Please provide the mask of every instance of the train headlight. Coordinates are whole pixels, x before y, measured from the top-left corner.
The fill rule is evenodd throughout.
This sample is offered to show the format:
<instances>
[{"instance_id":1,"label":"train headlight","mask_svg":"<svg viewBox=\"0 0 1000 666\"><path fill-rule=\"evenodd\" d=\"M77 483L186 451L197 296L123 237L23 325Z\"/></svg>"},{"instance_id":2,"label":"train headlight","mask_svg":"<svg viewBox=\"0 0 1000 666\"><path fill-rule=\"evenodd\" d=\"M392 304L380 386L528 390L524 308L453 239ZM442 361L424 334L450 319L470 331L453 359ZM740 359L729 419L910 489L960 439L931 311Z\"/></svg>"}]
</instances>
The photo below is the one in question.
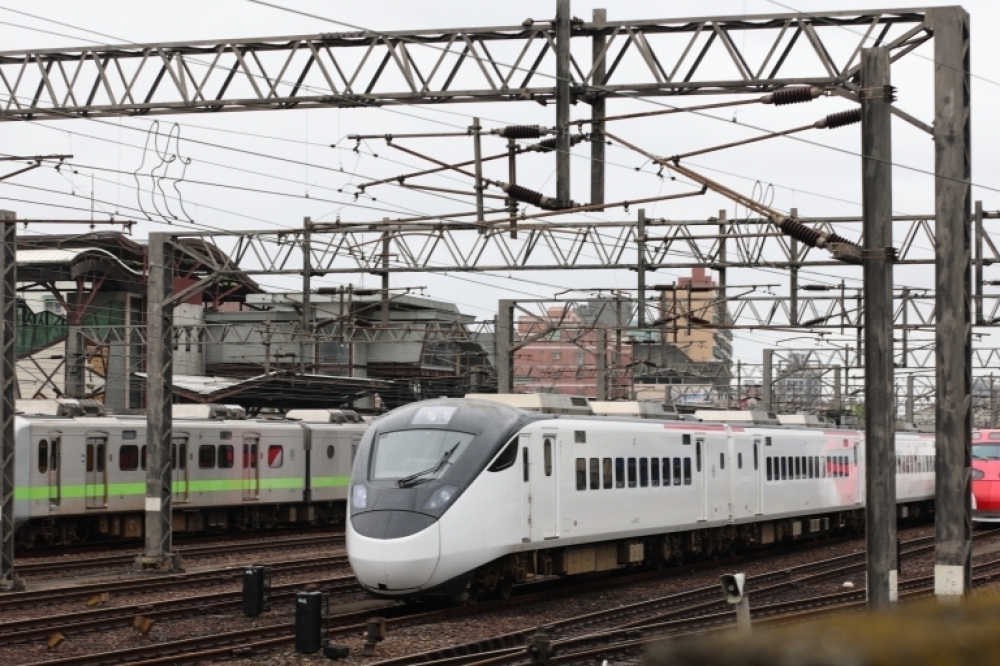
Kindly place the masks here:
<instances>
[{"instance_id":1,"label":"train headlight","mask_svg":"<svg viewBox=\"0 0 1000 666\"><path fill-rule=\"evenodd\" d=\"M978 469L972 469L971 476L972 480L979 480L984 479L985 475L983 471Z\"/></svg>"},{"instance_id":2,"label":"train headlight","mask_svg":"<svg viewBox=\"0 0 1000 666\"><path fill-rule=\"evenodd\" d=\"M367 505L367 488L363 485L354 485L352 493L352 503L355 509L365 509Z\"/></svg>"},{"instance_id":3,"label":"train headlight","mask_svg":"<svg viewBox=\"0 0 1000 666\"><path fill-rule=\"evenodd\" d=\"M436 490L427 501L423 508L429 510L439 509L447 504L457 491L457 487L451 486L445 486Z\"/></svg>"}]
</instances>

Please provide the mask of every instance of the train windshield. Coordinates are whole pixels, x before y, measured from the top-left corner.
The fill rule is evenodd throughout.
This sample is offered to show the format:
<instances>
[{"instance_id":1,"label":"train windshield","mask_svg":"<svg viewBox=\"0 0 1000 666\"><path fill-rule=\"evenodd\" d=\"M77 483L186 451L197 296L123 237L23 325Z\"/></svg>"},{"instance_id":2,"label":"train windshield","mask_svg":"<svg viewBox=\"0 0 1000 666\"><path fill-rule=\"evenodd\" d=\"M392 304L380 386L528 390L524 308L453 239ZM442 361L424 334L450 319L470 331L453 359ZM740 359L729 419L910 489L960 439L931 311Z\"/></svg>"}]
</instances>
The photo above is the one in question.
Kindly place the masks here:
<instances>
[{"instance_id":1,"label":"train windshield","mask_svg":"<svg viewBox=\"0 0 1000 666\"><path fill-rule=\"evenodd\" d=\"M374 459L371 469L371 480L396 480L400 482L406 481L408 485L442 477L447 471L462 455L474 437L472 434L443 430L431 430L407 430L385 433L379 436L374 452Z\"/></svg>"},{"instance_id":2,"label":"train windshield","mask_svg":"<svg viewBox=\"0 0 1000 666\"><path fill-rule=\"evenodd\" d=\"M976 444L972 446L972 456L974 459L989 460L1000 460L1000 444Z\"/></svg>"}]
</instances>

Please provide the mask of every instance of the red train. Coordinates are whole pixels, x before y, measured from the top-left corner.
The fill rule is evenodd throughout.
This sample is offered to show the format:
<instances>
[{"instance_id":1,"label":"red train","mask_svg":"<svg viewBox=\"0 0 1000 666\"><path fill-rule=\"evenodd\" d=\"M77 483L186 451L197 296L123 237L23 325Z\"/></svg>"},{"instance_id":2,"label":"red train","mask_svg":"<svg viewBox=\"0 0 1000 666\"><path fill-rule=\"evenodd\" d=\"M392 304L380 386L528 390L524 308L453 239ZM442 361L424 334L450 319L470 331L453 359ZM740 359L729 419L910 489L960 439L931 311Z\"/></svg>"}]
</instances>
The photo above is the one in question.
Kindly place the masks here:
<instances>
[{"instance_id":1,"label":"red train","mask_svg":"<svg viewBox=\"0 0 1000 666\"><path fill-rule=\"evenodd\" d=\"M979 429L972 432L972 502L973 514L972 518L974 522L1000 522L1000 429Z\"/></svg>"}]
</instances>

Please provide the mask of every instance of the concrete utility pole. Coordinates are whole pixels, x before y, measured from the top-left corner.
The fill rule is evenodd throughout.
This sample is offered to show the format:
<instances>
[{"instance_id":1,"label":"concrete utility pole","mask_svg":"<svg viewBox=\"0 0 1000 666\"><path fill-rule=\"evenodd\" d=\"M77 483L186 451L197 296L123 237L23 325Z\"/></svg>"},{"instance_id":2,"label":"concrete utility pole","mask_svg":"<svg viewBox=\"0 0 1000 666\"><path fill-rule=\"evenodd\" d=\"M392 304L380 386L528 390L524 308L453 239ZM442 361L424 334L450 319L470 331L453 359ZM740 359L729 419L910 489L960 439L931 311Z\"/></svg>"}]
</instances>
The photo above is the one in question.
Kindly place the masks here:
<instances>
[{"instance_id":1,"label":"concrete utility pole","mask_svg":"<svg viewBox=\"0 0 1000 666\"><path fill-rule=\"evenodd\" d=\"M557 0L556 33L556 150L557 202L561 205L567 205L571 199L570 176L570 137L568 124L570 115L571 91L570 51L571 25L570 0Z\"/></svg>"},{"instance_id":2,"label":"concrete utility pole","mask_svg":"<svg viewBox=\"0 0 1000 666\"><path fill-rule=\"evenodd\" d=\"M180 568L177 556L172 550L171 472L172 418L173 305L169 300L172 291L174 251L170 235L163 233L151 233L148 240L147 271L147 458L145 516L145 549L143 554L136 558L135 567L139 569L175 570Z\"/></svg>"},{"instance_id":3,"label":"concrete utility pole","mask_svg":"<svg viewBox=\"0 0 1000 666\"><path fill-rule=\"evenodd\" d=\"M497 378L497 392L501 394L506 393L512 393L514 385L512 348L514 327L513 312L515 301L503 299L499 301L498 308L497 322L495 328L495 358Z\"/></svg>"},{"instance_id":4,"label":"concrete utility pole","mask_svg":"<svg viewBox=\"0 0 1000 666\"><path fill-rule=\"evenodd\" d=\"M960 6L928 9L926 22L934 33L935 100L934 137L935 144L936 364L936 442L935 593L941 600L958 600L969 593L971 585L971 431L972 415L971 392L971 237L970 36L970 16Z\"/></svg>"},{"instance_id":5,"label":"concrete utility pole","mask_svg":"<svg viewBox=\"0 0 1000 666\"><path fill-rule=\"evenodd\" d=\"M0 549L0 591L13 591L23 589L23 582L16 578L14 570L14 537L15 417L17 385L16 366L16 316L17 310L16 283L16 214L10 211L0 211L0 224L2 228L2 246L0 252L0 308L3 316L0 332L0 347L2 354L0 361L0 453L2 460L2 477L0 481L0 492L2 496L2 507L0 511L0 538L2 542Z\"/></svg>"},{"instance_id":6,"label":"concrete utility pole","mask_svg":"<svg viewBox=\"0 0 1000 666\"><path fill-rule=\"evenodd\" d=\"M597 400L602 401L607 400L607 331L606 327L600 325L596 327L595 361L596 383L596 391L595 395Z\"/></svg>"},{"instance_id":7,"label":"concrete utility pole","mask_svg":"<svg viewBox=\"0 0 1000 666\"><path fill-rule=\"evenodd\" d=\"M895 423L893 316L892 174L891 106L893 99L891 86L889 49L883 47L861 50L861 69L863 228L864 327L865 347L865 418L867 590L869 608L875 610L886 609L897 600L898 566L896 559L896 486L894 435Z\"/></svg>"},{"instance_id":8,"label":"concrete utility pole","mask_svg":"<svg viewBox=\"0 0 1000 666\"><path fill-rule=\"evenodd\" d=\"M906 377L905 419L906 423L914 423L915 419L915 397L914 393L915 385L915 376L911 374Z\"/></svg>"},{"instance_id":9,"label":"concrete utility pole","mask_svg":"<svg viewBox=\"0 0 1000 666\"><path fill-rule=\"evenodd\" d=\"M646 270L645 265L646 261L646 218L645 209L639 209L637 220L637 234L636 238L637 250L637 325L639 329L644 329L646 324Z\"/></svg>"},{"instance_id":10,"label":"concrete utility pole","mask_svg":"<svg viewBox=\"0 0 1000 666\"><path fill-rule=\"evenodd\" d=\"M597 120L606 116L606 98L602 92L592 93L591 104L591 174L591 204L603 204L605 200L605 167L606 145L603 133L605 124L603 120ZM595 34L592 39L592 62L595 63L592 79L594 86L603 86L607 68L607 60L604 51L606 44L606 37L602 34ZM607 20L607 9L593 9L593 24L602 26Z\"/></svg>"}]
</instances>

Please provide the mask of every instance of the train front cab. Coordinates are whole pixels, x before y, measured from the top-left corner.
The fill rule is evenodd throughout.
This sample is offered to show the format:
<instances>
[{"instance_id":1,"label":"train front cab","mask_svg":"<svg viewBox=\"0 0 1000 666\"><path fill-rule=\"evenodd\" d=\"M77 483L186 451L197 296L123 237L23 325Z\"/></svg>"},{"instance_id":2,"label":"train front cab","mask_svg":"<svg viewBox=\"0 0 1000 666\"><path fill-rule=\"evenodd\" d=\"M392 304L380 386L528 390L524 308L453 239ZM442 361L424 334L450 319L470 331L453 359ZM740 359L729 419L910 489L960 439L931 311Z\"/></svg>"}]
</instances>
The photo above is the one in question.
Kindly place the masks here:
<instances>
[{"instance_id":1,"label":"train front cab","mask_svg":"<svg viewBox=\"0 0 1000 666\"><path fill-rule=\"evenodd\" d=\"M349 505L350 516L346 528L348 557L359 583L375 595L397 597L437 592L453 597L468 580L435 580L442 550L441 518L485 468L522 423L523 412L495 403L444 399L403 407L379 419L363 437L352 472Z\"/></svg>"},{"instance_id":2,"label":"train front cab","mask_svg":"<svg viewBox=\"0 0 1000 666\"><path fill-rule=\"evenodd\" d=\"M985 429L974 431L972 441L972 464L973 522L992 523L1000 522L1000 429Z\"/></svg>"}]
</instances>

